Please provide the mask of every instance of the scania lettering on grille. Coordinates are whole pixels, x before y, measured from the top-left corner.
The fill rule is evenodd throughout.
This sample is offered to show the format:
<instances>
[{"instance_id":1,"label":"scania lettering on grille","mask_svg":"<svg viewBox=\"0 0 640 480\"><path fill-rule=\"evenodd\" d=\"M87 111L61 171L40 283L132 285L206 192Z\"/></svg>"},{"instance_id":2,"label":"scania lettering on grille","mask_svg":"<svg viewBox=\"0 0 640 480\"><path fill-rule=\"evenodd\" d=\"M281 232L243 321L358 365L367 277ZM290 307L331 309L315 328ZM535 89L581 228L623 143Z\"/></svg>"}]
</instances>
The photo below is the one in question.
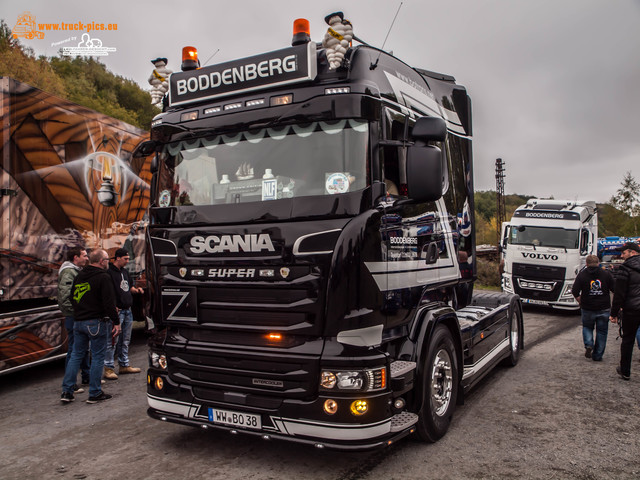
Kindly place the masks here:
<instances>
[{"instance_id":1,"label":"scania lettering on grille","mask_svg":"<svg viewBox=\"0 0 640 480\"><path fill-rule=\"evenodd\" d=\"M246 235L211 235L206 237L202 236L195 236L191 238L190 245L190 251L195 254L204 253L219 253L260 252L264 251L273 252L275 251L271 238L268 234L248 234Z\"/></svg>"}]
</instances>

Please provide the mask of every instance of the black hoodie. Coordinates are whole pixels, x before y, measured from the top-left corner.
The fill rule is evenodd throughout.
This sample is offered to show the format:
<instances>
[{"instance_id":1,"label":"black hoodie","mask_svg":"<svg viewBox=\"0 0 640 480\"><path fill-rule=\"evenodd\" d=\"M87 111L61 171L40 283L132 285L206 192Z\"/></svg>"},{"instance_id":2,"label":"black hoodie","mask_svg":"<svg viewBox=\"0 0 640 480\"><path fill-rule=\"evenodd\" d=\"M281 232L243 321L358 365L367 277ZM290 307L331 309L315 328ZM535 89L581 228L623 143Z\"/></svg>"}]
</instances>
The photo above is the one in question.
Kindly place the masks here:
<instances>
[{"instance_id":1,"label":"black hoodie","mask_svg":"<svg viewBox=\"0 0 640 480\"><path fill-rule=\"evenodd\" d=\"M133 302L133 298L130 290L131 280L127 270L125 268L119 269L112 263L110 262L108 272L113 281L116 297L116 304L119 309L127 309L131 307Z\"/></svg>"},{"instance_id":2,"label":"black hoodie","mask_svg":"<svg viewBox=\"0 0 640 480\"><path fill-rule=\"evenodd\" d=\"M597 266L589 266L582 270L577 276L572 289L572 293L574 297L580 297L580 305L582 309L590 311L598 311L607 310L611 307L610 292L614 291L615 282L611 273Z\"/></svg>"},{"instance_id":3,"label":"black hoodie","mask_svg":"<svg viewBox=\"0 0 640 480\"><path fill-rule=\"evenodd\" d=\"M616 276L616 286L611 313L612 316L617 318L620 308L632 315L637 315L640 311L640 255L635 255L626 259L624 263L619 267Z\"/></svg>"},{"instance_id":4,"label":"black hoodie","mask_svg":"<svg viewBox=\"0 0 640 480\"><path fill-rule=\"evenodd\" d=\"M81 270L75 278L73 283L71 300L74 311L75 321L79 321L93 319L102 319L108 316L116 326L120 323L116 308L116 301L114 288L112 280L107 270L90 265L88 265Z\"/></svg>"}]
</instances>

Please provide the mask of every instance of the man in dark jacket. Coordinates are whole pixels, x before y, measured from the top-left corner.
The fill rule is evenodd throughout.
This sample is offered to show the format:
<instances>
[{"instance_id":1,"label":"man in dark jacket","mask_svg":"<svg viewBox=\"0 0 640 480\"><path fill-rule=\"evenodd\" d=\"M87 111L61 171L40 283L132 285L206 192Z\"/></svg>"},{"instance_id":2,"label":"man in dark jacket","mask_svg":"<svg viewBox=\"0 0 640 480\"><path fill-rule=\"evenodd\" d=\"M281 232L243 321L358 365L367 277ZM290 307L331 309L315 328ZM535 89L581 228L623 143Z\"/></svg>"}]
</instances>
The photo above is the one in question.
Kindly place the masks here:
<instances>
[{"instance_id":1,"label":"man in dark jacket","mask_svg":"<svg viewBox=\"0 0 640 480\"><path fill-rule=\"evenodd\" d=\"M104 393L101 387L101 380L107 341L111 334L117 334L120 330L119 320L116 308L115 294L111 278L107 272L109 258L107 252L101 249L95 249L89 256L89 265L84 267L75 278L72 288L72 304L74 312L74 332L75 342L71 358L66 367L61 401L67 403L74 400L73 389L81 362L90 347L92 358L90 370L89 397L86 403L96 403L111 398L111 395ZM113 323L113 332L108 328L109 322L105 321L105 317L109 317Z\"/></svg>"},{"instance_id":2,"label":"man in dark jacket","mask_svg":"<svg viewBox=\"0 0 640 480\"><path fill-rule=\"evenodd\" d=\"M581 309L583 329L583 340L585 348L585 356L595 361L601 361L604 353L607 339L611 302L610 294L614 289L614 279L611 273L599 267L599 258L594 255L587 255L586 260L586 267L577 276L572 288L572 293L580 305ZM596 330L596 338L594 346L594 326Z\"/></svg>"},{"instance_id":3,"label":"man in dark jacket","mask_svg":"<svg viewBox=\"0 0 640 480\"><path fill-rule=\"evenodd\" d=\"M114 261L109 266L109 274L113 282L116 294L116 304L120 321L121 333L117 338L115 342L108 342L104 365L105 366L104 377L110 380L116 380L118 377L114 370L115 368L115 355L118 359L119 369L118 374L128 374L139 373L141 369L129 365L129 358L128 354L132 331L133 321L133 317L131 308L133 301L132 293L142 293L141 289L132 286L129 274L125 267L129 261L129 254L127 250L123 248L118 248L114 255Z\"/></svg>"},{"instance_id":4,"label":"man in dark jacket","mask_svg":"<svg viewBox=\"0 0 640 480\"><path fill-rule=\"evenodd\" d=\"M613 323L618 323L618 318L622 309L621 328L622 339L621 346L621 356L620 365L616 369L619 376L624 380L630 380L631 362L634 342L640 323L640 246L632 242L628 242L616 250L621 251L621 256L625 261L619 268L616 277L616 284L610 319Z\"/></svg>"},{"instance_id":5,"label":"man in dark jacket","mask_svg":"<svg viewBox=\"0 0 640 480\"><path fill-rule=\"evenodd\" d=\"M71 293L73 282L75 278L81 269L88 261L88 256L86 250L80 247L71 247L67 253L67 260L61 266L58 273L58 292L57 297L58 305L65 318L65 328L67 331L67 353L65 362L65 366L69 363L72 354L74 342L74 313L71 298ZM88 352L81 364L81 373L82 383L88 385L90 376L90 360ZM74 386L74 393L83 393L85 389Z\"/></svg>"}]
</instances>

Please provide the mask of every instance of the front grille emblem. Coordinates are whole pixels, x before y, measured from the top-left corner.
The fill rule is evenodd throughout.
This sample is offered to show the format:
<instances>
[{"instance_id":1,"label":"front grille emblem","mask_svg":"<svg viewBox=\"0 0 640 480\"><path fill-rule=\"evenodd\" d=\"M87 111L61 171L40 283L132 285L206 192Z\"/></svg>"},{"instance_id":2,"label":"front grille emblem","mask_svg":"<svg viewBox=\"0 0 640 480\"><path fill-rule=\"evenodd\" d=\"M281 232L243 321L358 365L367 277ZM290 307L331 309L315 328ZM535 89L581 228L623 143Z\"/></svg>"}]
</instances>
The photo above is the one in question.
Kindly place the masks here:
<instances>
[{"instance_id":1,"label":"front grille emblem","mask_svg":"<svg viewBox=\"0 0 640 480\"><path fill-rule=\"evenodd\" d=\"M280 270L280 273L283 278L287 278L289 276L290 270L290 269L286 267L282 267Z\"/></svg>"},{"instance_id":2,"label":"front grille emblem","mask_svg":"<svg viewBox=\"0 0 640 480\"><path fill-rule=\"evenodd\" d=\"M277 387L281 388L285 385L283 385L283 381L267 379L261 379L253 378L252 380L252 384L260 386Z\"/></svg>"},{"instance_id":3,"label":"front grille emblem","mask_svg":"<svg viewBox=\"0 0 640 480\"><path fill-rule=\"evenodd\" d=\"M179 270L179 272L180 276L184 278L186 276L187 272L187 268L183 267L182 266Z\"/></svg>"}]
</instances>

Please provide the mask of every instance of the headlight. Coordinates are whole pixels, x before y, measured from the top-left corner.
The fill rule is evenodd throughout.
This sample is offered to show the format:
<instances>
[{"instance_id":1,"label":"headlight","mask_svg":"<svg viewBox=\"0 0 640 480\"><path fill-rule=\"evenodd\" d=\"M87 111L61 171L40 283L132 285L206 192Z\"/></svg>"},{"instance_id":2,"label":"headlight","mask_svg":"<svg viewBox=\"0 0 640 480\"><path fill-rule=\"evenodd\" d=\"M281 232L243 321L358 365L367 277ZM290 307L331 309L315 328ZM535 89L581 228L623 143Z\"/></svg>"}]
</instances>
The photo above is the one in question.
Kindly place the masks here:
<instances>
[{"instance_id":1,"label":"headlight","mask_svg":"<svg viewBox=\"0 0 640 480\"><path fill-rule=\"evenodd\" d=\"M320 387L323 390L340 390L366 392L386 389L387 372L385 367L374 369L341 371L325 370L321 372Z\"/></svg>"},{"instance_id":2,"label":"headlight","mask_svg":"<svg viewBox=\"0 0 640 480\"><path fill-rule=\"evenodd\" d=\"M149 355L150 359L150 363L153 367L160 368L164 370L168 369L167 368L167 363L166 356L163 354L159 354L155 352L150 352Z\"/></svg>"}]
</instances>

